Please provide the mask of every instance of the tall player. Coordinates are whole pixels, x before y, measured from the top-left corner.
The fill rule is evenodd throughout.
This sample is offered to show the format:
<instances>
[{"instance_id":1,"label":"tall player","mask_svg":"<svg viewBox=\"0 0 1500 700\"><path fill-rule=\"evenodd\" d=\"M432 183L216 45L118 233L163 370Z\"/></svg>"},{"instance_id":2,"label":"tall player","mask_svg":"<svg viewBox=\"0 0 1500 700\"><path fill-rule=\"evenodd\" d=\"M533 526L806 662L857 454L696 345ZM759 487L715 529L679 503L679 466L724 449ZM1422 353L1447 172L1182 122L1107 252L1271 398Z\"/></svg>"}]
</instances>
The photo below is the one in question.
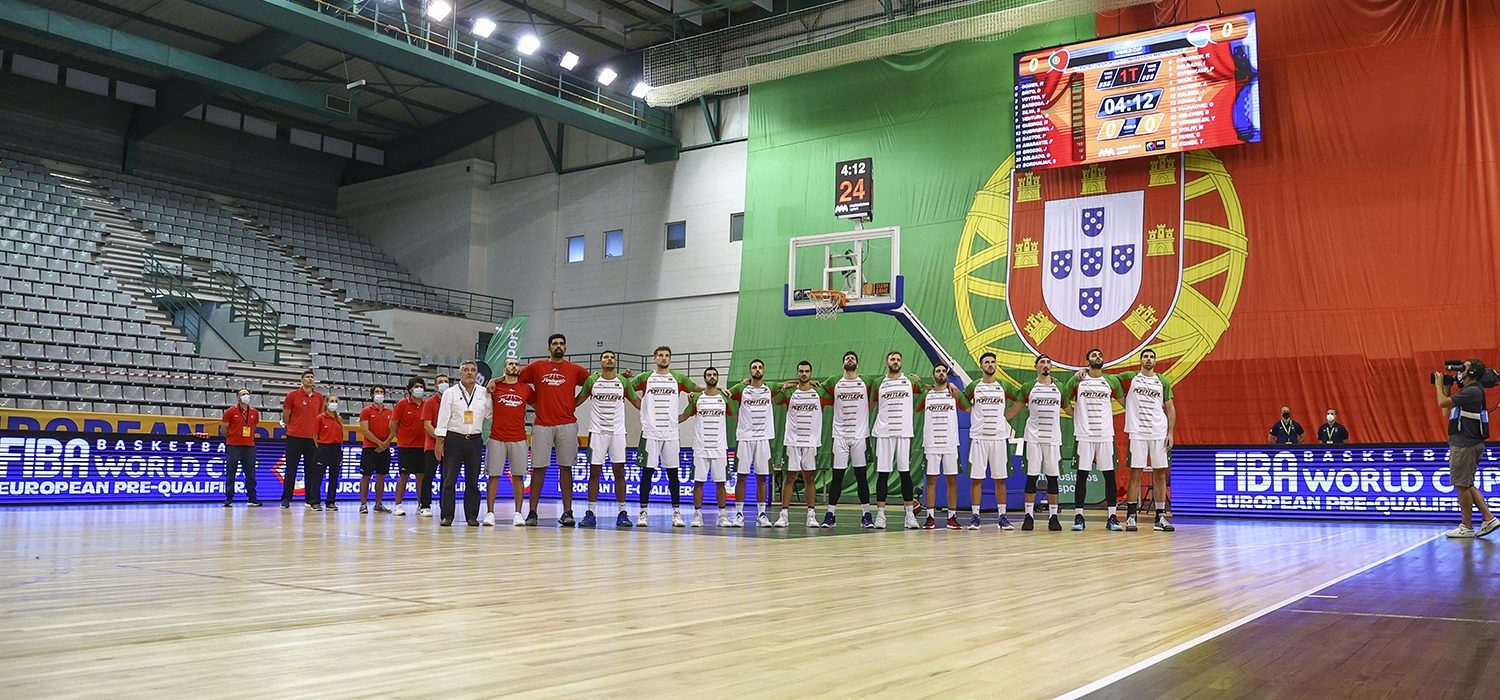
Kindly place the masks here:
<instances>
[{"instance_id":1,"label":"tall player","mask_svg":"<svg viewBox=\"0 0 1500 700\"><path fill-rule=\"evenodd\" d=\"M736 413L736 403L718 386L719 372L715 367L708 367L703 374L705 389L690 396L688 404L679 418L679 422L697 416L694 431L694 514L690 526L703 527L702 510L703 486L705 481L712 480L717 488L718 528L734 527L733 520L726 508L726 490L728 435L728 422Z\"/></svg>"},{"instance_id":2,"label":"tall player","mask_svg":"<svg viewBox=\"0 0 1500 700\"><path fill-rule=\"evenodd\" d=\"M828 495L828 507L823 520L823 527L830 528L836 525L836 509L843 490L845 472L849 467L853 467L862 510L861 525L868 529L876 526L870 511L870 493L867 470L867 449L870 432L870 385L878 381L878 374L867 377L858 374L858 354L850 349L842 357L843 374L826 379L821 384L831 396L833 414L832 429L833 474Z\"/></svg>"},{"instance_id":3,"label":"tall player","mask_svg":"<svg viewBox=\"0 0 1500 700\"><path fill-rule=\"evenodd\" d=\"M1077 472L1075 484L1075 514L1073 531L1082 531L1087 526L1083 512L1086 497L1087 473L1094 470L1102 472L1108 506L1107 530L1119 532L1123 529L1117 518L1117 497L1114 461L1114 424L1112 404L1116 400L1123 400L1124 396L1118 377L1103 373L1104 356L1100 348L1090 349L1086 356L1087 370L1080 370L1068 392L1075 405L1073 423L1076 442Z\"/></svg>"},{"instance_id":4,"label":"tall player","mask_svg":"<svg viewBox=\"0 0 1500 700\"><path fill-rule=\"evenodd\" d=\"M588 488L588 507L580 527L594 527L596 523L597 498L605 460L610 463L615 485L615 496L618 507L616 527L631 527L632 523L627 514L625 484L626 443L625 404L627 399L634 405L638 405L638 399L628 379L630 375L618 373L617 354L614 350L605 350L600 357L601 371L590 375L576 399L576 406L587 400L592 401L589 419L589 453L590 470Z\"/></svg>"},{"instance_id":5,"label":"tall player","mask_svg":"<svg viewBox=\"0 0 1500 700\"><path fill-rule=\"evenodd\" d=\"M1045 355L1038 355L1035 361L1036 377L1022 386L1016 403L1006 414L1007 421L1025 409L1028 415L1023 434L1026 456L1025 513L1021 530L1030 532L1035 526L1034 511L1038 477L1044 475L1048 477L1049 531L1060 531L1058 493L1061 434L1060 414L1065 404L1066 387L1057 383L1052 376L1051 359Z\"/></svg>"},{"instance_id":6,"label":"tall player","mask_svg":"<svg viewBox=\"0 0 1500 700\"><path fill-rule=\"evenodd\" d=\"M994 482L999 516L998 529L1004 531L1014 529L1006 514L1007 496L1005 481L1009 476L1009 461L1008 442L1012 435L1011 425L1007 419L1007 399L1015 398L996 377L997 367L996 354L986 351L980 358L981 377L966 388L965 395L971 405L970 438L971 517L968 524L969 529L976 530L981 527L980 509L983 482L987 477Z\"/></svg>"},{"instance_id":7,"label":"tall player","mask_svg":"<svg viewBox=\"0 0 1500 700\"><path fill-rule=\"evenodd\" d=\"M955 514L957 499L958 454L960 441L958 411L971 409L967 397L955 386L948 382L948 366L940 361L933 367L933 382L920 397L916 410L926 413L923 425L923 448L926 467L926 505L928 512L923 527L933 529L937 523L933 513L937 480L940 475L944 478L947 500L944 516L947 530L958 530L960 526Z\"/></svg>"},{"instance_id":8,"label":"tall player","mask_svg":"<svg viewBox=\"0 0 1500 700\"><path fill-rule=\"evenodd\" d=\"M575 523L572 507L572 473L579 451L577 422L575 412L577 393L590 374L584 367L566 360L566 337L558 332L548 337L549 358L532 361L521 372L520 381L530 384L535 392L535 415L532 433L533 460L532 483L527 524L535 525L540 495L550 461L549 452L555 452L558 468L558 484L563 503L563 512L558 521L559 527L573 527Z\"/></svg>"},{"instance_id":9,"label":"tall player","mask_svg":"<svg viewBox=\"0 0 1500 700\"><path fill-rule=\"evenodd\" d=\"M878 407L871 433L876 438L876 467L877 475L875 529L884 529L886 525L885 507L889 483L889 474L894 470L899 472L904 508L904 527L917 530L920 526L914 515L915 503L910 468L911 441L914 436L913 420L915 395L922 382L916 375L902 373L902 353L892 350L886 357L887 370L871 400Z\"/></svg>"},{"instance_id":10,"label":"tall player","mask_svg":"<svg viewBox=\"0 0 1500 700\"><path fill-rule=\"evenodd\" d=\"M803 482L807 508L806 527L811 528L820 527L815 512L816 487L815 482L817 452L822 440L823 408L833 403L826 390L812 381L812 364L804 359L797 365L797 380L783 384L777 400L787 406L783 438L786 454L781 513L773 526L780 528L788 527L791 498L798 478Z\"/></svg>"},{"instance_id":11,"label":"tall player","mask_svg":"<svg viewBox=\"0 0 1500 700\"><path fill-rule=\"evenodd\" d=\"M1128 483L1126 531L1138 531L1136 517L1141 495L1140 490L1143 471L1152 473L1155 498L1155 531L1171 532L1176 530L1163 513L1168 490L1169 470L1168 454L1174 443L1176 413L1173 398L1173 388L1169 379L1155 371L1156 352L1149 348L1140 353L1140 372L1125 372L1118 375L1120 381L1128 384L1125 403L1126 410L1124 430L1130 437L1130 474Z\"/></svg>"},{"instance_id":12,"label":"tall player","mask_svg":"<svg viewBox=\"0 0 1500 700\"><path fill-rule=\"evenodd\" d=\"M749 378L729 389L730 398L738 404L736 455L737 471L736 502L733 506L733 527L743 527L744 521L743 507L747 503L755 503L747 497L748 476L753 473L755 477L757 500L763 500L765 505L756 519L757 527L770 527L771 494L769 486L771 443L775 436L773 404L775 396L772 388L764 382L765 367L763 361L756 359L749 364Z\"/></svg>"},{"instance_id":13,"label":"tall player","mask_svg":"<svg viewBox=\"0 0 1500 700\"><path fill-rule=\"evenodd\" d=\"M508 463L514 501L513 526L536 525L536 518L527 521L523 514L524 479L530 464L530 453L525 426L527 407L534 406L536 394L530 385L520 381L521 367L517 358L506 358L502 376L490 380L488 388L492 404L492 422L488 442L486 510L482 525L495 526L494 502L503 469ZM541 485L534 482L534 490Z\"/></svg>"},{"instance_id":14,"label":"tall player","mask_svg":"<svg viewBox=\"0 0 1500 700\"><path fill-rule=\"evenodd\" d=\"M293 496L299 465L303 466L305 476L317 469L317 454L316 441L319 418L325 411L325 397L314 388L314 376L311 370L301 372L300 386L287 394L282 401L281 425L286 429L286 450L284 460L283 491L280 504L282 509L288 509ZM313 492L310 478L305 478L305 495ZM313 501L305 499L310 508Z\"/></svg>"},{"instance_id":15,"label":"tall player","mask_svg":"<svg viewBox=\"0 0 1500 700\"><path fill-rule=\"evenodd\" d=\"M640 491L640 514L636 523L637 527L648 527L647 505L655 469L659 467L667 470L673 510L672 523L674 527L686 527L681 515L680 456L679 419L682 410L680 394L697 392L698 387L685 376L670 369L672 355L670 347L660 345L654 352L655 369L651 372L638 375L632 380L632 387L638 398L645 454Z\"/></svg>"}]
</instances>

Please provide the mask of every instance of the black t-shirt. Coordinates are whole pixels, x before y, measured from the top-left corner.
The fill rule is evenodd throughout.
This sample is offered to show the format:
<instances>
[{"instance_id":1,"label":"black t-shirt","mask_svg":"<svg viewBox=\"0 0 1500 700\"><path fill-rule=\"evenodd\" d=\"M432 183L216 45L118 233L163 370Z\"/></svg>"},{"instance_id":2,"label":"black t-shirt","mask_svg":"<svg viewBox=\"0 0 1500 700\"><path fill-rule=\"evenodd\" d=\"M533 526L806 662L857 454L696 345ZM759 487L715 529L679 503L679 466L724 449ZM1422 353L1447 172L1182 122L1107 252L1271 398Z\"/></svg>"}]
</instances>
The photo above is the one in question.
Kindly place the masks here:
<instances>
[{"instance_id":1,"label":"black t-shirt","mask_svg":"<svg viewBox=\"0 0 1500 700\"><path fill-rule=\"evenodd\" d=\"M1332 444L1342 444L1347 442L1349 436L1346 427L1335 421L1333 424L1324 423L1319 428L1318 437L1319 443Z\"/></svg>"},{"instance_id":2,"label":"black t-shirt","mask_svg":"<svg viewBox=\"0 0 1500 700\"><path fill-rule=\"evenodd\" d=\"M1449 419L1449 445L1456 447L1467 447L1483 443L1487 432L1478 419L1458 416L1456 410L1476 414L1486 410L1486 397L1482 388L1477 383L1461 389L1452 396L1455 412Z\"/></svg>"},{"instance_id":3,"label":"black t-shirt","mask_svg":"<svg viewBox=\"0 0 1500 700\"><path fill-rule=\"evenodd\" d=\"M1305 432L1302 426L1295 420L1279 421L1270 428L1269 434L1274 440L1276 444L1290 444L1300 442L1301 439Z\"/></svg>"}]
</instances>

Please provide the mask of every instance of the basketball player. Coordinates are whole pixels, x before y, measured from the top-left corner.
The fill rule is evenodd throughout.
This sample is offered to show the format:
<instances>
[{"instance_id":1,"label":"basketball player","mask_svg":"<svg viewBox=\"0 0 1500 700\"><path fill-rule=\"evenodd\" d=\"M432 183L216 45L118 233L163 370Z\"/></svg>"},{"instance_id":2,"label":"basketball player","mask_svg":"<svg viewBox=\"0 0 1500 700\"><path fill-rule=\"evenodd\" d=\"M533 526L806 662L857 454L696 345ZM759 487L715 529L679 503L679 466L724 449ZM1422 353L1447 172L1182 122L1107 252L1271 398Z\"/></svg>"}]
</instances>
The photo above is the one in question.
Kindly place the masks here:
<instances>
[{"instance_id":1,"label":"basketball player","mask_svg":"<svg viewBox=\"0 0 1500 700\"><path fill-rule=\"evenodd\" d=\"M632 381L632 387L638 398L645 454L639 500L640 510L637 527L648 527L648 502L655 469L659 466L667 471L673 510L672 523L674 527L686 527L681 512L679 417L682 411L680 394L698 392L698 387L685 376L670 369L672 353L668 346L659 346L654 352L655 367L653 371L636 376Z\"/></svg>"},{"instance_id":2,"label":"basketball player","mask_svg":"<svg viewBox=\"0 0 1500 700\"><path fill-rule=\"evenodd\" d=\"M823 408L833 403L826 390L811 380L812 364L804 359L797 365L797 380L783 384L777 400L787 407L783 438L786 454L785 473L781 500L782 510L774 526L780 528L788 527L791 498L798 478L803 482L807 508L806 525L809 529L820 527L815 512L816 487L815 482L817 452L822 440Z\"/></svg>"},{"instance_id":3,"label":"basketball player","mask_svg":"<svg viewBox=\"0 0 1500 700\"><path fill-rule=\"evenodd\" d=\"M590 470L588 489L588 507L580 527L595 527L598 494L605 460L610 463L615 485L615 496L618 507L616 527L633 527L626 508L625 463L626 427L625 403L627 399L636 406L639 402L632 385L627 381L629 374L618 373L617 354L614 350L605 350L600 357L601 371L590 375L576 399L576 406L591 400L588 443Z\"/></svg>"},{"instance_id":4,"label":"basketball player","mask_svg":"<svg viewBox=\"0 0 1500 700\"><path fill-rule=\"evenodd\" d=\"M423 484L423 489L419 494L419 517L430 517L434 514L431 507L432 501L432 481L437 478L440 486L439 470L440 462L435 450L437 442L435 428L438 418L442 396L450 387L450 376L440 373L435 378L435 394L424 400L421 414L426 435L423 456L427 477Z\"/></svg>"},{"instance_id":5,"label":"basketball player","mask_svg":"<svg viewBox=\"0 0 1500 700\"><path fill-rule=\"evenodd\" d=\"M737 475L736 502L733 506L733 527L744 527L743 506L748 503L756 503L747 497L748 476L754 473L757 497L764 500L765 505L756 519L757 527L770 527L772 523L769 517L771 498L769 483L771 452L771 442L775 438L773 405L775 392L764 381L765 367L763 361L756 359L749 364L749 378L729 389L730 398L738 405L736 455Z\"/></svg>"},{"instance_id":6,"label":"basketball player","mask_svg":"<svg viewBox=\"0 0 1500 700\"><path fill-rule=\"evenodd\" d=\"M325 412L325 399L314 387L314 376L311 370L302 372L299 387L289 392L283 399L280 423L286 430L286 448L284 458L283 491L281 498L281 509L288 509L292 500L299 466L303 468L305 476L317 469L317 453L316 442L318 417ZM309 508L317 500L309 496L304 498ZM312 492L305 489L305 495Z\"/></svg>"},{"instance_id":7,"label":"basketball player","mask_svg":"<svg viewBox=\"0 0 1500 700\"><path fill-rule=\"evenodd\" d=\"M1013 432L1006 413L1007 399L1014 399L1011 393L996 377L997 368L996 355L992 352L986 352L980 356L981 377L966 388L965 395L971 405L970 438L971 517L968 524L968 529L977 530L981 527L980 509L983 482L987 477L994 482L999 516L998 529L1003 531L1014 530L1006 514L1007 495L1005 481L1009 476L1009 461L1008 442Z\"/></svg>"},{"instance_id":8,"label":"basketball player","mask_svg":"<svg viewBox=\"0 0 1500 700\"><path fill-rule=\"evenodd\" d=\"M696 416L693 451L694 457L694 514L690 525L695 528L703 526L702 512L703 486L705 481L712 480L717 488L718 527L725 528L733 527L733 520L726 508L727 449L728 445L728 420L736 415L736 404L718 385L719 373L715 367L708 367L703 374L705 385L703 390L690 396L688 404L679 418L680 422Z\"/></svg>"},{"instance_id":9,"label":"basketball player","mask_svg":"<svg viewBox=\"0 0 1500 700\"><path fill-rule=\"evenodd\" d=\"M400 400L394 409L392 418L396 425L397 458L399 470L393 514L397 516L406 516L406 510L402 505L408 480L414 477L417 481L419 494L430 494L431 473L428 469L424 453L426 434L422 413L425 382L421 378L413 377L407 383L407 398Z\"/></svg>"},{"instance_id":10,"label":"basketball player","mask_svg":"<svg viewBox=\"0 0 1500 700\"><path fill-rule=\"evenodd\" d=\"M1163 513L1168 493L1169 469L1168 454L1174 443L1176 417L1172 386L1169 379L1155 371L1156 352L1149 348L1140 353L1140 372L1120 372L1118 379L1129 386L1125 393L1125 431L1130 437L1130 474L1128 482L1126 531L1137 531L1137 513L1141 496L1140 491L1143 472L1152 472L1155 506L1155 531L1170 532L1176 530Z\"/></svg>"},{"instance_id":11,"label":"basketball player","mask_svg":"<svg viewBox=\"0 0 1500 700\"><path fill-rule=\"evenodd\" d=\"M1065 405L1065 387L1053 380L1051 359L1045 355L1038 355L1035 361L1036 377L1022 386L1016 403L1006 414L1007 421L1025 409L1028 415L1023 435L1026 453L1027 479L1025 489L1025 514L1021 530L1030 532L1035 526L1034 511L1038 477L1044 475L1048 478L1049 531L1062 531L1058 516L1058 488L1061 435L1060 414Z\"/></svg>"},{"instance_id":12,"label":"basketball player","mask_svg":"<svg viewBox=\"0 0 1500 700\"><path fill-rule=\"evenodd\" d=\"M832 528L836 523L836 509L843 490L845 472L852 465L862 509L861 525L867 529L876 527L870 511L870 493L867 470L867 448L870 431L870 385L880 380L878 375L862 376L858 373L858 354L850 349L842 357L843 373L818 383L831 395L833 415L832 428L833 473L828 496L828 508L823 520L823 527Z\"/></svg>"},{"instance_id":13,"label":"basketball player","mask_svg":"<svg viewBox=\"0 0 1500 700\"><path fill-rule=\"evenodd\" d=\"M902 353L892 350L886 357L887 369L871 400L878 407L871 433L876 438L876 467L877 475L875 529L884 529L886 525L885 507L889 483L889 474L894 470L899 472L904 510L904 525L906 529L920 529L914 513L915 503L910 468L911 440L914 436L913 419L914 400L921 383L917 375L902 375Z\"/></svg>"},{"instance_id":14,"label":"basketball player","mask_svg":"<svg viewBox=\"0 0 1500 700\"><path fill-rule=\"evenodd\" d=\"M1077 373L1068 393L1075 406L1073 413L1073 423L1076 442L1077 474L1075 484L1075 514L1073 531L1083 531L1086 526L1084 507L1086 496L1087 473L1096 469L1103 474L1108 512L1107 530L1112 531L1123 531L1117 517L1117 487L1114 466L1114 424L1112 403L1124 399L1124 393L1117 377L1105 374L1102 369L1104 360L1102 351L1095 347L1086 354L1088 368Z\"/></svg>"},{"instance_id":15,"label":"basketball player","mask_svg":"<svg viewBox=\"0 0 1500 700\"><path fill-rule=\"evenodd\" d=\"M584 367L566 360L566 337L559 332L548 337L549 358L532 361L521 372L520 381L530 384L535 394L535 415L532 433L532 443L536 456L532 469L532 488L529 502L528 525L535 525L540 495L551 459L549 453L554 453L558 467L558 484L563 503L563 512L558 520L559 527L572 527L576 523L572 509L572 471L576 463L579 449L577 420L575 414L577 393L590 374Z\"/></svg>"},{"instance_id":16,"label":"basketball player","mask_svg":"<svg viewBox=\"0 0 1500 700\"><path fill-rule=\"evenodd\" d=\"M945 479L947 505L943 512L947 530L959 530L960 525L954 513L957 502L958 451L960 438L958 410L971 410L967 397L955 386L948 382L948 367L940 361L933 367L933 382L919 398L916 410L925 414L923 425L923 448L926 467L926 505L928 512L923 526L927 529L935 529L936 521L933 512L937 480L940 475Z\"/></svg>"},{"instance_id":17,"label":"basketball player","mask_svg":"<svg viewBox=\"0 0 1500 700\"><path fill-rule=\"evenodd\" d=\"M502 472L508 463L514 501L513 526L536 525L537 520L523 517L523 499L525 488L525 478L530 462L530 452L527 440L525 421L527 406L535 406L536 394L530 385L520 381L521 367L517 358L506 358L502 376L491 379L488 386L492 407L492 422L488 442L486 513L482 521L483 526L495 526L494 502ZM533 481L533 489L540 489L540 481Z\"/></svg>"}]
</instances>

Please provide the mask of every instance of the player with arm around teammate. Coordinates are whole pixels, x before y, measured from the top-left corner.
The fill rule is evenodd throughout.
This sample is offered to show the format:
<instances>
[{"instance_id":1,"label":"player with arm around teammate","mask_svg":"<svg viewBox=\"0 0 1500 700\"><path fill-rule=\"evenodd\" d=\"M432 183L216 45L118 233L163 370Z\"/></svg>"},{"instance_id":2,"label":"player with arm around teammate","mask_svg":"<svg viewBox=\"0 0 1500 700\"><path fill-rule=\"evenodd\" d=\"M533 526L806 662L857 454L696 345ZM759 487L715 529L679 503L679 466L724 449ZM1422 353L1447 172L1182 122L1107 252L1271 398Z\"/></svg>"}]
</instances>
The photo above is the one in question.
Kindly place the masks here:
<instances>
[{"instance_id":1,"label":"player with arm around teammate","mask_svg":"<svg viewBox=\"0 0 1500 700\"><path fill-rule=\"evenodd\" d=\"M970 383L964 392L970 406L970 444L971 516L967 528L977 531L981 526L980 508L983 482L987 477L994 481L999 518L997 528L1003 532L1014 529L1006 515L1007 499L1005 481L1009 476L1009 459L1008 443L1013 433L1007 415L1007 402L1016 398L996 376L997 368L996 354L986 351L980 358L980 378Z\"/></svg>"},{"instance_id":2,"label":"player with arm around teammate","mask_svg":"<svg viewBox=\"0 0 1500 700\"><path fill-rule=\"evenodd\" d=\"M1058 482L1060 474L1061 413L1066 404L1066 386L1057 382L1052 375L1052 362L1046 355L1038 355L1035 360L1036 378L1022 385L1016 404L1006 413L1007 420L1025 410L1028 415L1023 434L1026 459L1025 511L1022 530L1031 531L1035 528L1034 509L1038 478L1044 474L1048 479L1049 510L1048 531L1062 530L1058 517Z\"/></svg>"},{"instance_id":3,"label":"player with arm around teammate","mask_svg":"<svg viewBox=\"0 0 1500 700\"><path fill-rule=\"evenodd\" d=\"M955 386L948 382L948 366L939 361L933 367L933 383L927 386L918 401L916 410L925 414L923 426L923 447L926 466L926 506L928 511L924 526L927 530L935 528L936 522L933 512L937 480L940 476L945 480L947 503L943 513L947 530L959 530L960 526L955 514L957 498L958 450L960 442L958 411L970 409L966 396Z\"/></svg>"},{"instance_id":4,"label":"player with arm around teammate","mask_svg":"<svg viewBox=\"0 0 1500 700\"><path fill-rule=\"evenodd\" d=\"M804 486L807 509L807 528L819 528L814 508L816 493L815 480L817 451L821 444L822 434L823 409L832 403L826 390L811 380L812 364L804 359L797 365L797 380L784 383L777 400L787 407L783 437L786 456L780 515L773 525L779 528L788 528L790 503L796 482L800 479Z\"/></svg>"},{"instance_id":5,"label":"player with arm around teammate","mask_svg":"<svg viewBox=\"0 0 1500 700\"><path fill-rule=\"evenodd\" d=\"M1176 417L1172 384L1168 378L1155 371L1156 351L1148 348L1140 353L1140 372L1124 372L1118 375L1121 382L1127 385L1125 405L1126 409L1124 430L1129 436L1130 477L1128 482L1126 531L1138 531L1137 513L1141 497L1141 484L1143 473L1152 473L1156 507L1154 525L1155 531L1172 532L1175 528L1165 516L1164 508L1167 497L1170 465L1167 457L1174 443Z\"/></svg>"},{"instance_id":6,"label":"player with arm around teammate","mask_svg":"<svg viewBox=\"0 0 1500 700\"><path fill-rule=\"evenodd\" d=\"M639 405L629 374L618 372L617 352L605 349L600 356L600 372L590 374L575 400L575 406L580 406L586 401L591 401L588 440L589 460L588 507L579 527L596 527L596 504L604 464L609 461L614 479L617 507L616 527L631 527L632 523L627 514L625 485L626 441L625 406L627 401L634 405Z\"/></svg>"},{"instance_id":7,"label":"player with arm around teammate","mask_svg":"<svg viewBox=\"0 0 1500 700\"><path fill-rule=\"evenodd\" d=\"M733 527L733 520L726 509L727 450L728 446L728 421L735 416L736 404L718 385L719 373L715 367L709 367L703 372L704 388L693 394L680 417L680 422L696 416L694 431L694 513L690 527L703 527L702 511L703 487L705 481L712 480L717 486L718 527L724 528Z\"/></svg>"},{"instance_id":8,"label":"player with arm around teammate","mask_svg":"<svg viewBox=\"0 0 1500 700\"><path fill-rule=\"evenodd\" d=\"M1104 356L1100 349L1094 347L1086 355L1087 369L1081 370L1076 374L1068 392L1069 397L1074 406L1073 423L1076 446L1075 517L1072 529L1079 532L1085 529L1084 507L1086 496L1087 472L1098 470L1103 474L1108 511L1107 530L1119 532L1123 529L1117 518L1117 489L1114 460L1114 431L1113 403L1125 397L1118 377L1103 373Z\"/></svg>"},{"instance_id":9,"label":"player with arm around teammate","mask_svg":"<svg viewBox=\"0 0 1500 700\"><path fill-rule=\"evenodd\" d=\"M910 468L910 444L914 434L913 421L915 396L922 381L915 374L902 374L902 353L892 350L886 357L887 371L872 395L872 402L877 410L871 432L876 440L876 468L877 476L875 529L885 529L885 509L890 473L895 470L899 475L904 505L904 525L906 529L920 529L914 513L915 504Z\"/></svg>"},{"instance_id":10,"label":"player with arm around teammate","mask_svg":"<svg viewBox=\"0 0 1500 700\"><path fill-rule=\"evenodd\" d=\"M764 501L765 505L756 519L757 526L769 528L772 524L768 514L771 506L770 483L771 442L775 439L774 413L775 393L772 387L764 382L765 366L763 361L754 358L749 364L749 378L729 389L730 399L737 404L739 413L736 417L736 461L737 469L736 502L733 507L733 521L730 527L744 527L743 509L747 503L755 503L747 497L748 476L755 474L757 501Z\"/></svg>"}]
</instances>

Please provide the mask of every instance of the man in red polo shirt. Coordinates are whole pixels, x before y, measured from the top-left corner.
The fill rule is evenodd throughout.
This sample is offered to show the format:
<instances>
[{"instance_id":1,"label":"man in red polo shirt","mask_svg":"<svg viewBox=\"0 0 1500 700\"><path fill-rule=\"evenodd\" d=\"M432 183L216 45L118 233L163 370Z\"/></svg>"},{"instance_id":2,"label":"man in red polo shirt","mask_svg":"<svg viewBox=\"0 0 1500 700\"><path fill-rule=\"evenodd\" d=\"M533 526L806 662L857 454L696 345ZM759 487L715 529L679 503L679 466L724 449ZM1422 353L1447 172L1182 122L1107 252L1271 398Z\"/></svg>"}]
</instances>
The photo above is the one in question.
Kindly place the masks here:
<instances>
[{"instance_id":1,"label":"man in red polo shirt","mask_svg":"<svg viewBox=\"0 0 1500 700\"><path fill-rule=\"evenodd\" d=\"M425 431L424 462L427 472L427 479L423 482L419 496L419 505L418 516L429 517L433 516L431 482L436 478L439 462L435 452L436 444L435 428L439 414L442 396L450 386L449 375L439 373L435 378L436 389L435 394L424 401L421 414Z\"/></svg>"},{"instance_id":2,"label":"man in red polo shirt","mask_svg":"<svg viewBox=\"0 0 1500 700\"><path fill-rule=\"evenodd\" d=\"M548 337L549 359L532 361L521 373L520 381L530 384L536 393L536 414L533 427L532 440L535 456L527 525L535 525L541 488L545 481L549 452L555 451L559 470L558 482L564 509L558 526L569 527L576 525L572 510L571 480L579 449L575 411L579 389L586 383L589 373L584 367L563 359L566 353L566 337L556 332Z\"/></svg>"},{"instance_id":3,"label":"man in red polo shirt","mask_svg":"<svg viewBox=\"0 0 1500 700\"><path fill-rule=\"evenodd\" d=\"M224 482L225 508L232 506L234 481L238 470L243 472L248 504L253 507L260 506L256 490L256 465L255 430L259 421L259 411L251 405L251 396L248 388L238 389L236 405L226 408L222 416L219 431L226 443L226 460Z\"/></svg>"},{"instance_id":4,"label":"man in red polo shirt","mask_svg":"<svg viewBox=\"0 0 1500 700\"><path fill-rule=\"evenodd\" d=\"M361 461L360 514L367 513L367 498L369 486L373 476L376 485L374 511L379 512L389 512L383 504L383 489L385 478L391 467L391 426L393 411L385 405L386 398L384 386L376 386L371 389L371 403L362 409L359 415L359 421L362 444Z\"/></svg>"},{"instance_id":5,"label":"man in red polo shirt","mask_svg":"<svg viewBox=\"0 0 1500 700\"><path fill-rule=\"evenodd\" d=\"M305 464L305 474L310 475L316 468L316 442L318 418L325 410L324 397L314 389L314 375L310 369L301 373L301 386L288 393L283 399L280 423L286 430L286 449L284 461L283 490L280 504L283 509L289 509L294 492L299 468Z\"/></svg>"},{"instance_id":6,"label":"man in red polo shirt","mask_svg":"<svg viewBox=\"0 0 1500 700\"><path fill-rule=\"evenodd\" d=\"M396 426L395 430L399 471L393 514L399 516L406 515L403 503L408 479L415 477L419 486L419 493L430 493L431 473L427 466L424 453L427 437L423 421L423 399L426 387L423 379L414 377L407 383L407 397L398 402L392 413L392 419Z\"/></svg>"},{"instance_id":7,"label":"man in red polo shirt","mask_svg":"<svg viewBox=\"0 0 1500 700\"><path fill-rule=\"evenodd\" d=\"M515 510L512 523L515 527L528 524L522 516L522 502L525 485L524 480L529 464L529 452L525 427L526 406L534 404L535 393L530 386L519 380L521 370L518 359L508 358L505 363L503 376L491 380L489 387L493 409L493 415L487 455L488 484L486 513L481 524L487 526L495 526L494 501L503 468L509 463Z\"/></svg>"}]
</instances>

